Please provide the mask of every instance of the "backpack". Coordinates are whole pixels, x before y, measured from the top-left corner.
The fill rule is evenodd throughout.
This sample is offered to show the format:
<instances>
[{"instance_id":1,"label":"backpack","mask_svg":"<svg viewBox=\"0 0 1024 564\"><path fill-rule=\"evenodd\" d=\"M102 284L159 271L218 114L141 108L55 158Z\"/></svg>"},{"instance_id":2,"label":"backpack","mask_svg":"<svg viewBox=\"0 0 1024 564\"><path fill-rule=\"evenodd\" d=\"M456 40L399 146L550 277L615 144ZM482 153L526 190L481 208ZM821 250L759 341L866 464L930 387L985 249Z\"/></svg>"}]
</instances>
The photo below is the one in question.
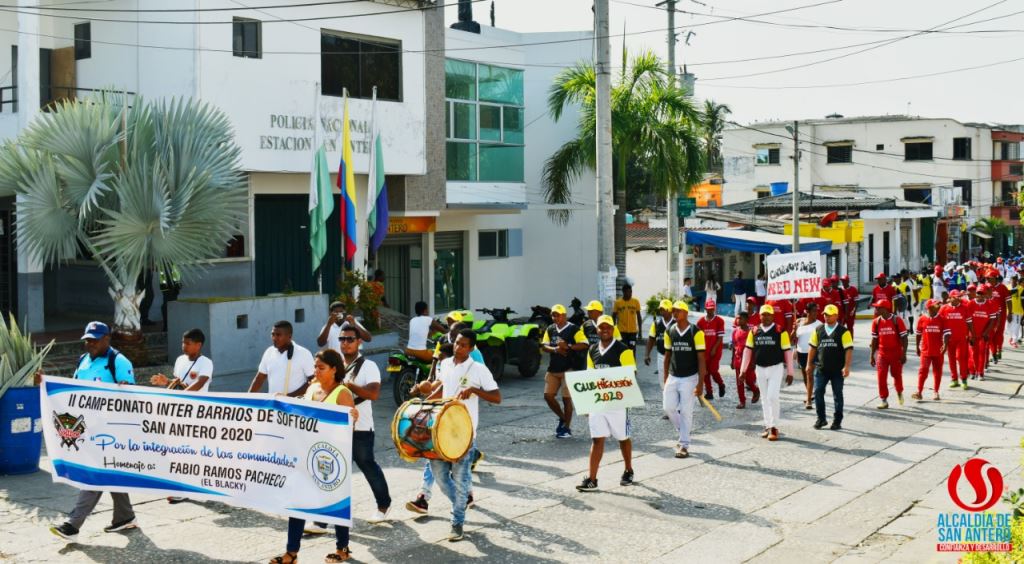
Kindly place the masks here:
<instances>
[{"instance_id":1,"label":"backpack","mask_svg":"<svg viewBox=\"0 0 1024 564\"><path fill-rule=\"evenodd\" d=\"M109 346L107 353L107 369L116 382L116 374L115 359L121 353L116 349ZM88 353L80 355L77 365L79 366Z\"/></svg>"}]
</instances>

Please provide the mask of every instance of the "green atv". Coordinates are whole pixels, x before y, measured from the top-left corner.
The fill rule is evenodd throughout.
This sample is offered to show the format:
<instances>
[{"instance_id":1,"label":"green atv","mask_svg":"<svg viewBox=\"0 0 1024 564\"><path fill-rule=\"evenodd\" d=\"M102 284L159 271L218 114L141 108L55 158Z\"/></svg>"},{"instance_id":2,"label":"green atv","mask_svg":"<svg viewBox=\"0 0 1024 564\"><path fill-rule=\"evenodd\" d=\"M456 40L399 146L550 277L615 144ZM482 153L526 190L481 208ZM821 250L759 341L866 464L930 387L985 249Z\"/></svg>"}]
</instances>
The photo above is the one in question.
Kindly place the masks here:
<instances>
[{"instance_id":1,"label":"green atv","mask_svg":"<svg viewBox=\"0 0 1024 564\"><path fill-rule=\"evenodd\" d=\"M492 320L475 320L472 312L463 311L463 322L469 324L477 335L477 345L484 359L486 365L497 381L503 376L506 362L516 364L521 378L531 378L537 374L541 363L541 353L540 342L543 328L527 319L509 319L509 315L517 313L509 308L495 309L482 308L476 310L492 317Z\"/></svg>"}]
</instances>

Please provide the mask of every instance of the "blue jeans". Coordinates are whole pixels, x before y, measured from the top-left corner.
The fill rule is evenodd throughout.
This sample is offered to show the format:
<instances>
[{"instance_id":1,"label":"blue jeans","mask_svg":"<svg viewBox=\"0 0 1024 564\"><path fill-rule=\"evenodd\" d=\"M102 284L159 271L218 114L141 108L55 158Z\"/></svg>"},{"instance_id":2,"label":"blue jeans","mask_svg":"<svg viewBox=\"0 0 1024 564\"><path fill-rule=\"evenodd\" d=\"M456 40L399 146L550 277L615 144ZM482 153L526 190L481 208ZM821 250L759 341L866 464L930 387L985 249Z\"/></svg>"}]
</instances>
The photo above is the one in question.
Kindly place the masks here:
<instances>
[{"instance_id":1,"label":"blue jeans","mask_svg":"<svg viewBox=\"0 0 1024 564\"><path fill-rule=\"evenodd\" d=\"M291 552L299 552L301 540L303 533L306 520L291 517L288 522L288 531L286 551ZM340 550L348 546L349 542L349 528L335 525L336 543L336 548Z\"/></svg>"},{"instance_id":2,"label":"blue jeans","mask_svg":"<svg viewBox=\"0 0 1024 564\"><path fill-rule=\"evenodd\" d=\"M374 458L374 431L353 431L353 442L352 453L353 461L366 478L373 493L378 509L386 509L390 507L392 501L389 493L389 489L383 471Z\"/></svg>"},{"instance_id":3,"label":"blue jeans","mask_svg":"<svg viewBox=\"0 0 1024 564\"><path fill-rule=\"evenodd\" d=\"M424 459L424 468L421 487L421 493L426 501L429 501L432 496L432 491L435 481L430 461L429 459Z\"/></svg>"},{"instance_id":4,"label":"blue jeans","mask_svg":"<svg viewBox=\"0 0 1024 564\"><path fill-rule=\"evenodd\" d=\"M814 382L814 398L817 417L820 420L826 420L825 405L825 401L824 397L826 384L830 384L834 398L835 408L833 420L837 423L841 423L843 416L843 407L844 403L843 396L844 379L842 375L842 370L831 372L827 372L817 367L815 371Z\"/></svg>"},{"instance_id":5,"label":"blue jeans","mask_svg":"<svg viewBox=\"0 0 1024 564\"><path fill-rule=\"evenodd\" d=\"M473 445L461 459L453 463L439 460L430 460L430 469L433 477L437 482L442 492L452 503L452 525L462 525L465 520L466 507L472 487L472 481L471 466L475 456L475 445Z\"/></svg>"}]
</instances>

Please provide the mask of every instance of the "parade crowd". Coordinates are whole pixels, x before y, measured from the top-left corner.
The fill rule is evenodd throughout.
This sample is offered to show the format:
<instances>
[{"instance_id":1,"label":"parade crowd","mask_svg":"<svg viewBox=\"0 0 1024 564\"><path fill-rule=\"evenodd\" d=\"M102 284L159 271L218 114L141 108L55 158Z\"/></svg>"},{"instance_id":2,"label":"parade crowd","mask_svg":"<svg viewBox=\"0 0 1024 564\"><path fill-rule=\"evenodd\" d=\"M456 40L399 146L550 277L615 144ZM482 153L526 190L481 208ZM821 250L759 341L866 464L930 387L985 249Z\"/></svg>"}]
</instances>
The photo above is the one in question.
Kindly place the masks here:
<instances>
[{"instance_id":1,"label":"parade crowd","mask_svg":"<svg viewBox=\"0 0 1024 564\"><path fill-rule=\"evenodd\" d=\"M844 422L843 385L851 370L854 328L861 292L846 276L823 279L821 295L797 300L766 300L763 277L758 279L749 298L741 285L734 284L737 313L728 335L725 320L717 314L717 284L711 287L698 322L691 323L692 294L686 291L680 300L661 299L645 337L644 364L655 362L661 384L663 408L677 435L675 457L689 458L695 406L726 397L727 383L721 372L723 356L734 375L738 408L761 403L764 439L774 442L781 438L781 386L803 381L805 409L816 411L815 429L841 430ZM968 389L969 380L984 380L988 366L1001 360L1004 342L1015 348L1022 343L1022 293L1019 258L936 266L919 272L879 273L871 290L870 363L876 370L880 410L890 408L890 385L900 406L904 404L904 368L910 355L920 358L916 382L910 382L912 400L923 401L928 386L931 400L938 402L944 373L950 389ZM249 390L347 405L354 419L352 457L369 484L377 505L370 524L388 520L392 504L387 480L374 455L373 403L380 397L381 377L379 366L361 355L361 346L373 336L337 302L330 305L330 318L318 337L316 354L292 340L292 326L286 321L277 322ZM609 313L599 301L590 302L580 325L571 322L562 304L551 306L552 323L543 330L541 346L549 357L542 397L556 418L554 436L559 439L571 438L575 417L565 373L575 370L636 366L636 348L643 336L644 309L627 284ZM500 404L501 391L476 348L476 333L463 323L461 312L449 312L446 326L430 316L426 304L420 301L410 322L406 353L422 360L437 359L436 375L416 385L414 392L424 398L457 398L466 406L477 438L480 400ZM434 483L452 504L450 541L462 540L466 511L473 506L472 471L483 456L474 443L459 461L424 460L421 490L405 507L416 514L427 514ZM576 489L583 492L598 490L598 471L608 437L618 442L624 465L619 484L634 483L630 419L626 408L587 415L591 443L588 473ZM110 346L109 326L92 321L82 337L86 352L79 360L74 378L124 384L135 384L132 363ZM213 376L214 362L202 354L205 336L196 328L182 335L182 352L171 375L152 376L151 384L190 391L208 391ZM51 527L53 533L73 542L102 493L82 490L66 522ZM270 561L281 564L296 562L303 534L326 534L326 527L291 517L288 524L286 552ZM114 493L113 522L104 531L121 531L138 527L128 494ZM327 563L349 559L348 527L335 526L336 550L325 557ZM830 389L834 406L829 423L825 398ZM434 347L428 343L428 335L442 333ZM180 503L184 498L170 497L168 503Z\"/></svg>"}]
</instances>

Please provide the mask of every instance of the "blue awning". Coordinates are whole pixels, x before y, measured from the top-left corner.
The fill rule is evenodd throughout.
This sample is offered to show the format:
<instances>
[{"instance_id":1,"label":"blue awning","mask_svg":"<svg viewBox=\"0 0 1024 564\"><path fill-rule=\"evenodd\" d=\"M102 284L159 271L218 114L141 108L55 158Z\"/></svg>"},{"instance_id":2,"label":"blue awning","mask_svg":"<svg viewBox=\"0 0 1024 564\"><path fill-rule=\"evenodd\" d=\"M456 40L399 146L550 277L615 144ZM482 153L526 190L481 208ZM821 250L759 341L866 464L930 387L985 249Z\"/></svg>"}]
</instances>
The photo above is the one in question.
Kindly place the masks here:
<instances>
[{"instance_id":1,"label":"blue awning","mask_svg":"<svg viewBox=\"0 0 1024 564\"><path fill-rule=\"evenodd\" d=\"M776 251L783 253L792 253L792 236L756 231L726 230L714 230L702 231L686 231L686 241L688 245L704 244L735 251L766 254ZM832 248L832 241L825 239L801 236L800 241L800 252L816 251L827 254Z\"/></svg>"}]
</instances>

